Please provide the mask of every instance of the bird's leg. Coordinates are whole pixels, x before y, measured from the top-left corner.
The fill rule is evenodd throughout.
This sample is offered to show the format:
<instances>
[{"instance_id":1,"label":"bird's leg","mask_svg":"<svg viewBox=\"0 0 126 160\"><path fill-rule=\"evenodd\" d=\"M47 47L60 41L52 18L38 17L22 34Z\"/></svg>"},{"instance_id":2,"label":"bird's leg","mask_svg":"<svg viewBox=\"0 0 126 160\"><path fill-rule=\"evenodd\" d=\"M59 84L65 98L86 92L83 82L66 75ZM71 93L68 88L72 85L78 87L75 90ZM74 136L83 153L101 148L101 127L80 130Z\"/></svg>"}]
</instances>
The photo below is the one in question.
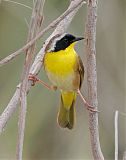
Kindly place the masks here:
<instances>
[{"instance_id":1,"label":"bird's leg","mask_svg":"<svg viewBox=\"0 0 126 160\"><path fill-rule=\"evenodd\" d=\"M58 88L55 86L49 86L48 84L41 80L39 78L32 74L30 74L28 79L32 81L32 86L34 86L36 82L39 83L40 83L45 87L50 90L56 90Z\"/></svg>"},{"instance_id":2,"label":"bird's leg","mask_svg":"<svg viewBox=\"0 0 126 160\"><path fill-rule=\"evenodd\" d=\"M100 112L97 110L93 108L95 107L92 106L87 102L82 94L78 88L77 94L78 92L78 94L81 98L85 105L88 111L89 110L91 112Z\"/></svg>"}]
</instances>

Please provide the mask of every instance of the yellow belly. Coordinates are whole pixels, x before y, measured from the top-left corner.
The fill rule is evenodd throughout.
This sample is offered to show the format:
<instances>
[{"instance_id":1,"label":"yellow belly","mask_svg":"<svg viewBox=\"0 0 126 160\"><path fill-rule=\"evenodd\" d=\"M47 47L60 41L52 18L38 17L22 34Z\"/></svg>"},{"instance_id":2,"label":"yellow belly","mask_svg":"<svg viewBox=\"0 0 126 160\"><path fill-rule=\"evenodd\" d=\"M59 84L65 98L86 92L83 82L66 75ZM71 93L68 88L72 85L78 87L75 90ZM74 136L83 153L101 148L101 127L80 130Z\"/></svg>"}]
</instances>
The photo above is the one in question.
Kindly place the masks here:
<instances>
[{"instance_id":1,"label":"yellow belly","mask_svg":"<svg viewBox=\"0 0 126 160\"><path fill-rule=\"evenodd\" d=\"M54 52L46 53L44 59L44 67L49 79L53 84L61 89L66 90L72 90L74 89L73 82L75 78L75 73L74 71L76 63L77 57L77 55L74 49L69 50L65 49L67 50L62 50L58 52Z\"/></svg>"}]
</instances>

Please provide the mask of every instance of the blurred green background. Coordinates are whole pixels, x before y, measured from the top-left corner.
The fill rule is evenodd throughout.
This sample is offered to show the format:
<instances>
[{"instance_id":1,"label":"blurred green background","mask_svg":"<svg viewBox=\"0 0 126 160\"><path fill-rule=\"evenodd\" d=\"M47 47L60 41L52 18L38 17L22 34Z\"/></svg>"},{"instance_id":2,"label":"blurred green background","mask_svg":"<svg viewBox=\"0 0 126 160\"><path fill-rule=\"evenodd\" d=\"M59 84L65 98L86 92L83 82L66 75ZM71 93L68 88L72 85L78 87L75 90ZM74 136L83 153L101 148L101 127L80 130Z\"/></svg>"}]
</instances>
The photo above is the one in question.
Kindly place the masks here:
<instances>
[{"instance_id":1,"label":"blurred green background","mask_svg":"<svg viewBox=\"0 0 126 160\"><path fill-rule=\"evenodd\" d=\"M125 50L126 43L125 39L126 31L125 32L126 25L125 21L126 13L125 15L126 1L124 0L99 0L98 7L97 36L97 40L96 44L97 54L98 90L99 110L101 111L99 115L99 126L101 147L106 160L114 159L114 118L115 110L119 110L119 156L121 160L123 153L126 148L126 128L125 89ZM25 135L23 159L29 159L33 160L37 159L48 160L73 160L71 159L80 160L85 160L92 159L88 120L88 112L83 106L79 98L76 103L77 117L75 128L71 131L60 129L57 124L56 119L59 102L59 92L50 91L40 85L35 85L31 90L28 96L28 103ZM31 10L27 8L8 2L3 1L0 5L0 59L5 57L25 44L27 38L28 28L25 19L29 22L31 14ZM1 114L15 91L16 85L19 83L21 75L23 63L25 57L23 53L11 62L0 68L0 112ZM18 123L18 118L19 110L18 108L8 123L5 130L0 137L0 160L9 159L15 159ZM44 8L44 19L43 28L62 13L67 7L69 3L69 0L46 0ZM68 32L83 37L86 18L86 5L79 10L69 27ZM80 55L85 65L86 62L86 57L84 53L84 48L83 41L76 45L76 49ZM50 34L52 32L48 32L37 44L37 52L41 48L44 41ZM16 1L32 7L32 0L14 0ZM86 98L87 98L87 89L86 74L82 89ZM43 69L39 75L40 78L49 83Z\"/></svg>"}]
</instances>

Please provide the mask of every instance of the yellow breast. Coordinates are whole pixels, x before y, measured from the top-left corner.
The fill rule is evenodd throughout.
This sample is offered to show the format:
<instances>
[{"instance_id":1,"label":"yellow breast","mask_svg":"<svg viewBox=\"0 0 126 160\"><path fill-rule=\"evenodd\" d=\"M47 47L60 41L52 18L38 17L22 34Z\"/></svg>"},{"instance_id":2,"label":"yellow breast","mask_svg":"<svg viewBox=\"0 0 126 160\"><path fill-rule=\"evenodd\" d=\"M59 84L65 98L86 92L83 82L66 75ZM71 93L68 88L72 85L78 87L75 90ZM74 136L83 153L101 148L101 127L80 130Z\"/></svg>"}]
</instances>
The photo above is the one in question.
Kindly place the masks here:
<instances>
[{"instance_id":1,"label":"yellow breast","mask_svg":"<svg viewBox=\"0 0 126 160\"><path fill-rule=\"evenodd\" d=\"M76 63L76 60L77 56L75 51L73 47L74 45L75 44L71 44L69 47L64 50L63 50L56 52L50 52L45 54L44 61L44 65L46 72L49 72L57 76L66 76L73 73L74 72L74 68Z\"/></svg>"},{"instance_id":2,"label":"yellow breast","mask_svg":"<svg viewBox=\"0 0 126 160\"><path fill-rule=\"evenodd\" d=\"M75 68L77 59L77 55L73 47L74 45L75 44L71 44L67 49L56 52L50 52L45 54L44 61L44 67L46 72L49 79L52 83L53 85L58 87L59 88L63 90L73 90L75 88L73 84L73 82L75 79Z\"/></svg>"}]
</instances>

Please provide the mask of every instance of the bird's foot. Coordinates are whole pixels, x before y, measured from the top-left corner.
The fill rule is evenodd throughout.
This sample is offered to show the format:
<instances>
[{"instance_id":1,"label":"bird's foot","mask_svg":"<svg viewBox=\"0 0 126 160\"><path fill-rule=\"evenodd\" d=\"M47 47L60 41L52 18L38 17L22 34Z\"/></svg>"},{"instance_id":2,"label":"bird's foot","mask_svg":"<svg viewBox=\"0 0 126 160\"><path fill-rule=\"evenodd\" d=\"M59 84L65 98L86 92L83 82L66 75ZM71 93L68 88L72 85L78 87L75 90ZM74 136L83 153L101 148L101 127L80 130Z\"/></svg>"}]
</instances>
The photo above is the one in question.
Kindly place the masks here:
<instances>
[{"instance_id":1,"label":"bird's foot","mask_svg":"<svg viewBox=\"0 0 126 160\"><path fill-rule=\"evenodd\" d=\"M34 86L39 80L35 75L31 74L30 74L28 78L28 80L32 81L32 84L30 85Z\"/></svg>"},{"instance_id":2,"label":"bird's foot","mask_svg":"<svg viewBox=\"0 0 126 160\"><path fill-rule=\"evenodd\" d=\"M30 74L28 79L32 81L32 85L33 87L36 83L40 83L45 87L50 90L57 90L57 87L55 86L49 86L48 84L41 80L39 78L32 74Z\"/></svg>"},{"instance_id":3,"label":"bird's foot","mask_svg":"<svg viewBox=\"0 0 126 160\"><path fill-rule=\"evenodd\" d=\"M97 113L101 112L96 109L86 101L85 105L88 111L89 110L91 112Z\"/></svg>"},{"instance_id":4,"label":"bird's foot","mask_svg":"<svg viewBox=\"0 0 126 160\"><path fill-rule=\"evenodd\" d=\"M92 114L92 112L94 113L98 113L101 112L97 110L91 105L86 101L84 97L80 91L79 89L77 92L77 93L81 98L85 105L86 109L90 111Z\"/></svg>"}]
</instances>

